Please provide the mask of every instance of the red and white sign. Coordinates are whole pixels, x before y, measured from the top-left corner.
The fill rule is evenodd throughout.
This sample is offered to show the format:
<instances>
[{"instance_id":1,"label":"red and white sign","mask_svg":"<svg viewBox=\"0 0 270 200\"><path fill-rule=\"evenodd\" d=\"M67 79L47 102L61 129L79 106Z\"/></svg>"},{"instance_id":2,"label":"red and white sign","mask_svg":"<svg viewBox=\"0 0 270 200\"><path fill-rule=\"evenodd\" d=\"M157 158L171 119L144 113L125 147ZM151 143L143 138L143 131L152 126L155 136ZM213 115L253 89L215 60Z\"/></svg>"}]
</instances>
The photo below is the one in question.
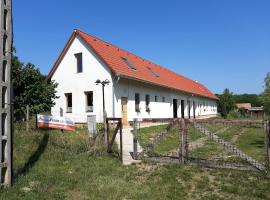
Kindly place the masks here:
<instances>
[{"instance_id":1,"label":"red and white sign","mask_svg":"<svg viewBox=\"0 0 270 200\"><path fill-rule=\"evenodd\" d=\"M38 113L37 118L37 127L44 127L49 128L60 129L72 131L75 131L75 122L72 120L68 118L64 117L57 116L39 115Z\"/></svg>"}]
</instances>

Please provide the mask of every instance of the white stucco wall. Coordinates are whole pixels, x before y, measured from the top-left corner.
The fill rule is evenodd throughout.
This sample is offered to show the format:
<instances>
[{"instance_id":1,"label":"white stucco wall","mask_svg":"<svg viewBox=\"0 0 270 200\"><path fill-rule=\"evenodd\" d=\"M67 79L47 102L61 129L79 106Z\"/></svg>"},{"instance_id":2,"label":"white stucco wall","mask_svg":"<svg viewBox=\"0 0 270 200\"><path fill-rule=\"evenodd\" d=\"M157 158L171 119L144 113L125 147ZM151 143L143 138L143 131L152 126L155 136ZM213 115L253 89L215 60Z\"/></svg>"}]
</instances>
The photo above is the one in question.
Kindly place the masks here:
<instances>
[{"instance_id":1,"label":"white stucco wall","mask_svg":"<svg viewBox=\"0 0 270 200\"><path fill-rule=\"evenodd\" d=\"M190 101L191 108L190 109L190 113L191 119L193 116L193 102L195 102L195 116L202 116L213 115L213 116L217 114L216 101L201 97L197 97L187 94L165 88L160 87L142 83L136 81L124 79L120 79L117 84L115 84L115 117L121 117L121 97L128 97L127 111L128 117L128 121L132 121L135 117L142 118L173 118L173 99L177 99L178 106L177 113L178 117L181 117L181 100L184 100L184 109L185 117L188 117L188 107L187 102ZM140 93L140 112L135 112L135 93ZM150 112L147 112L146 109L145 96L146 94L150 95ZM155 102L155 96L159 97L158 98L158 102ZM165 102L162 102L162 97L165 97ZM202 105L200 110L198 105Z\"/></svg>"},{"instance_id":2,"label":"white stucco wall","mask_svg":"<svg viewBox=\"0 0 270 200\"><path fill-rule=\"evenodd\" d=\"M103 112L102 103L102 89L101 85L96 85L95 82L98 79L103 80L108 79L111 83L105 87L105 104L108 117L121 117L121 97L128 97L128 103L127 107L128 121L132 121L134 117L147 118L173 118L173 99L177 99L178 103L178 117L181 117L181 110L180 101L185 100L185 117L188 117L188 111L187 100L190 100L191 104L191 118L193 115L193 101L195 101L196 107L196 116L217 115L216 102L206 98L188 95L177 91L138 82L138 81L129 80L120 78L120 80L112 82L112 78L111 71L80 38L75 38L73 42L52 77L52 80L54 80L59 84L57 88L57 94L60 98L55 100L55 106L51 108L52 115L60 115L60 108L62 108L64 116L72 118L78 123L85 123L87 115L96 115L98 123L102 121ZM86 112L86 103L85 92L87 91L93 91L93 112ZM83 73L77 73L77 65L75 55L77 53L82 53L83 57ZM72 113L66 113L66 93L72 93ZM140 113L135 112L135 93L140 93ZM150 112L146 112L145 105L145 95L150 94ZM158 96L158 102L155 102L155 96ZM165 97L165 102L162 102L162 97Z\"/></svg>"},{"instance_id":3,"label":"white stucco wall","mask_svg":"<svg viewBox=\"0 0 270 200\"><path fill-rule=\"evenodd\" d=\"M52 80L54 80L59 84L57 88L57 94L60 98L55 100L55 106L51 108L52 115L60 115L60 108L63 108L63 112L64 116L71 117L77 122L86 122L86 115L92 114L96 115L99 122L102 118L103 107L102 109L102 85L96 85L95 82L98 79L103 80L107 79L112 83L111 73L108 67L103 64L100 60L84 42L79 38L75 38L73 42L65 55L59 65L52 77ZM108 116L112 116L112 84L105 87L106 103L105 105ZM85 105L86 107L86 102L85 93L83 93L87 91L93 91L93 112L86 112ZM74 54L78 53L82 53L83 61L83 73L77 73L77 66L76 59L74 55ZM66 113L66 100L65 93L72 93L72 113Z\"/></svg>"}]
</instances>

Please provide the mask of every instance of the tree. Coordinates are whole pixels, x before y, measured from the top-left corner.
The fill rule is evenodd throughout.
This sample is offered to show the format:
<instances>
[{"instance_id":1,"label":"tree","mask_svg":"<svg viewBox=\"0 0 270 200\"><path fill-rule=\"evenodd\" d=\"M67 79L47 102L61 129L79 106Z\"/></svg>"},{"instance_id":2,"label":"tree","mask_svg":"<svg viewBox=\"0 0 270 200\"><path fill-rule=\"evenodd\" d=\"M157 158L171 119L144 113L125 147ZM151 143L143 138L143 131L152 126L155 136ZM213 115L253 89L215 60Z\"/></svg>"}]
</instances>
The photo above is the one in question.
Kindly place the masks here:
<instances>
[{"instance_id":1,"label":"tree","mask_svg":"<svg viewBox=\"0 0 270 200\"><path fill-rule=\"evenodd\" d=\"M265 79L264 78L265 85L265 89L263 93L262 94L261 98L262 104L266 113L270 114L270 72L268 72Z\"/></svg>"},{"instance_id":2,"label":"tree","mask_svg":"<svg viewBox=\"0 0 270 200\"><path fill-rule=\"evenodd\" d=\"M233 110L234 110L236 106L233 98L233 93L228 90L230 89L225 89L222 95L218 95L219 99L218 104L218 110L220 113L222 117L227 118L228 113Z\"/></svg>"},{"instance_id":3,"label":"tree","mask_svg":"<svg viewBox=\"0 0 270 200\"><path fill-rule=\"evenodd\" d=\"M250 104L254 107L258 107L262 105L262 103L259 95L255 94L236 94L238 95L233 95L233 100L234 98L235 103L252 103Z\"/></svg>"},{"instance_id":4,"label":"tree","mask_svg":"<svg viewBox=\"0 0 270 200\"><path fill-rule=\"evenodd\" d=\"M26 106L29 105L30 109L30 113L35 114L37 113L49 111L54 104L54 99L58 98L56 95L56 90L57 84L52 81L46 81L44 75L42 75L38 68L36 68L34 64L29 63L25 65L19 60L17 56L13 56L12 61L12 77L13 91L14 115L16 120L20 120L25 118Z\"/></svg>"},{"instance_id":5,"label":"tree","mask_svg":"<svg viewBox=\"0 0 270 200\"><path fill-rule=\"evenodd\" d=\"M270 88L270 73L269 71L266 75L265 80L264 78L265 86L266 88Z\"/></svg>"}]
</instances>

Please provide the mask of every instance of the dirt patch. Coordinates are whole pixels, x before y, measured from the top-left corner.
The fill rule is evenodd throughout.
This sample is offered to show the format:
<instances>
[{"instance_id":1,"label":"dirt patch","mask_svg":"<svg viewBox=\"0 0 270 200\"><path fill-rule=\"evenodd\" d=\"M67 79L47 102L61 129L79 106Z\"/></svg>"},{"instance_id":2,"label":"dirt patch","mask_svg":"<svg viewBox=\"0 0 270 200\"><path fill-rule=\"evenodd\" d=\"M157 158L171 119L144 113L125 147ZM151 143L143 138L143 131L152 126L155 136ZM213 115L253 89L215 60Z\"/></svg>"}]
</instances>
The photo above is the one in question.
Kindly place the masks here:
<instances>
[{"instance_id":1,"label":"dirt patch","mask_svg":"<svg viewBox=\"0 0 270 200\"><path fill-rule=\"evenodd\" d=\"M244 127L240 132L234 135L231 140L233 144L234 143L237 142L237 141L239 138L246 130Z\"/></svg>"},{"instance_id":2,"label":"dirt patch","mask_svg":"<svg viewBox=\"0 0 270 200\"><path fill-rule=\"evenodd\" d=\"M205 142L207 139L206 137L201 137L203 138L200 138L194 141L189 143L189 150L194 150L203 146L204 146Z\"/></svg>"}]
</instances>

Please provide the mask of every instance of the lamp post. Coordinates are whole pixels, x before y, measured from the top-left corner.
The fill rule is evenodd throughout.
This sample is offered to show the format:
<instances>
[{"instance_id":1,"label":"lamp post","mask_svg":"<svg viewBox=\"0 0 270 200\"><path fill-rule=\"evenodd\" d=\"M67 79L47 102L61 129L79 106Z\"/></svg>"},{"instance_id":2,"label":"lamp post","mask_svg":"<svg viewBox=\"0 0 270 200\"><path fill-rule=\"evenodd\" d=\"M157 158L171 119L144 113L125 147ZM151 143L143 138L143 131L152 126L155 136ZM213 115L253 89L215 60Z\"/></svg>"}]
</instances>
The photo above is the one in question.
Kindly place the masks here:
<instances>
[{"instance_id":1,"label":"lamp post","mask_svg":"<svg viewBox=\"0 0 270 200\"><path fill-rule=\"evenodd\" d=\"M95 83L96 83L96 85L102 84L100 85L102 85L102 89L103 105L103 119L105 132L104 133L104 137L105 143L107 146L108 142L107 128L106 119L105 103L104 87L110 83L111 82L107 79L106 79L103 81L102 81L99 79L97 79Z\"/></svg>"}]
</instances>

